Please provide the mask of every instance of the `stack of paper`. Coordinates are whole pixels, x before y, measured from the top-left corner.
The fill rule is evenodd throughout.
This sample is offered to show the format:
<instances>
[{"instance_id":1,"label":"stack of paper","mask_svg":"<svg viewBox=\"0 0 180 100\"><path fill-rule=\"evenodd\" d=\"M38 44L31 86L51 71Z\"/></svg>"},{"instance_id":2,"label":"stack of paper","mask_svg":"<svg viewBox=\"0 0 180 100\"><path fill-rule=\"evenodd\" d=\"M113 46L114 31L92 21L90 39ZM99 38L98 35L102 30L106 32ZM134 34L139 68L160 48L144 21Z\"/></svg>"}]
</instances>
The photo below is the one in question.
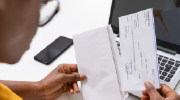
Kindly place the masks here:
<instances>
[{"instance_id":1,"label":"stack of paper","mask_svg":"<svg viewBox=\"0 0 180 100\"><path fill-rule=\"evenodd\" d=\"M120 31L121 57L119 52L113 32L111 26L107 26L90 31L82 33L73 37L76 55L79 73L86 74L87 78L82 81L82 94L83 100L124 100L128 95L128 93L123 91L137 90L141 90L145 89L144 84L145 81L149 81L154 84L156 88L160 87L158 74L158 70L156 52L156 39L154 29L154 20L152 12L152 8L147 10L126 16L124 16L119 18L120 22Z\"/></svg>"}]
</instances>

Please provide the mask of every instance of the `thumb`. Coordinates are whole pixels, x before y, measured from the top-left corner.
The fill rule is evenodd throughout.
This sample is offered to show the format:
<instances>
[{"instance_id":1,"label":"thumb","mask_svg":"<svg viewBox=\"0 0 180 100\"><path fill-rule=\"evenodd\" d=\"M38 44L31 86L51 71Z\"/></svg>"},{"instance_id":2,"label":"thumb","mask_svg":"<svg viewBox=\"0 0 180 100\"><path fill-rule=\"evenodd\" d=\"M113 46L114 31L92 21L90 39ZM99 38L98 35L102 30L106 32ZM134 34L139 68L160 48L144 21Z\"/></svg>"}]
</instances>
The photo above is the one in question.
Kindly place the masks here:
<instances>
[{"instance_id":1,"label":"thumb","mask_svg":"<svg viewBox=\"0 0 180 100\"><path fill-rule=\"evenodd\" d=\"M144 84L148 94L150 98L150 100L161 100L162 99L158 92L157 91L152 83L146 81Z\"/></svg>"},{"instance_id":2,"label":"thumb","mask_svg":"<svg viewBox=\"0 0 180 100\"><path fill-rule=\"evenodd\" d=\"M70 82L81 81L86 78L86 75L84 74L62 74L62 81L66 83L66 82Z\"/></svg>"}]
</instances>

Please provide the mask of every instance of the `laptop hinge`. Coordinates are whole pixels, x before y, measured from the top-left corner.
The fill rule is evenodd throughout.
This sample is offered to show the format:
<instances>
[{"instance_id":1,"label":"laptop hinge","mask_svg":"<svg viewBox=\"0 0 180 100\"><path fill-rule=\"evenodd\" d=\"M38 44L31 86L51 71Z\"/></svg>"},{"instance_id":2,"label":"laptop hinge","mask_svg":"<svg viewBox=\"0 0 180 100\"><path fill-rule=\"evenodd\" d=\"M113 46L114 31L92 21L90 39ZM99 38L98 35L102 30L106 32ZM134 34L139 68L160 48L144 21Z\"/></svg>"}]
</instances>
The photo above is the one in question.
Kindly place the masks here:
<instances>
[{"instance_id":1,"label":"laptop hinge","mask_svg":"<svg viewBox=\"0 0 180 100\"><path fill-rule=\"evenodd\" d=\"M161 46L157 46L157 49L170 54L175 55L176 55L177 51L166 48Z\"/></svg>"}]
</instances>

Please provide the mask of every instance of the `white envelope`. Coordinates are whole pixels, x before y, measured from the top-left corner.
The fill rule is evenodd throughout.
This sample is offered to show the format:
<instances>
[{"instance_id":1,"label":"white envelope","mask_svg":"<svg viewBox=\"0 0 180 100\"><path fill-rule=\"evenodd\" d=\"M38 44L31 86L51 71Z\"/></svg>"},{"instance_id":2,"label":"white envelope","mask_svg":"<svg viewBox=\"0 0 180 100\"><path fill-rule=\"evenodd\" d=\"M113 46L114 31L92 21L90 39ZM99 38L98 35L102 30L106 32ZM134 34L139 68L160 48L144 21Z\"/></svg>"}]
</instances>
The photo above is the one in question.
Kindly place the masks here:
<instances>
[{"instance_id":1,"label":"white envelope","mask_svg":"<svg viewBox=\"0 0 180 100\"><path fill-rule=\"evenodd\" d=\"M82 94L83 100L123 100L128 96L128 92L121 92L120 89L121 85L120 78L120 68L120 57L115 39L114 35L113 34L111 26L108 26L94 30L82 33L83 34L76 35L73 37L75 50L79 73L81 73L86 74L87 78L81 82L82 86Z\"/></svg>"}]
</instances>

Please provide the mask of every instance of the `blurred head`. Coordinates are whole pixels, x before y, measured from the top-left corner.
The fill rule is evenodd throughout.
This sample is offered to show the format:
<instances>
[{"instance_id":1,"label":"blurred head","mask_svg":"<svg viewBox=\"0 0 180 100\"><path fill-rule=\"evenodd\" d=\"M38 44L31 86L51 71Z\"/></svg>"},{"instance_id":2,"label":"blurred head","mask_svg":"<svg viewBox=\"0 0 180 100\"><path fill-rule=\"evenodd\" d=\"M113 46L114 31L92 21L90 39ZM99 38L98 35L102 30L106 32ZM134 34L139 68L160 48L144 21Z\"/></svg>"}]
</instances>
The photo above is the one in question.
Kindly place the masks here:
<instances>
[{"instance_id":1,"label":"blurred head","mask_svg":"<svg viewBox=\"0 0 180 100\"><path fill-rule=\"evenodd\" d=\"M13 64L19 61L24 52L29 49L30 44L36 32L38 26L39 18L39 9L40 4L39 0L0 0L0 62L9 63L9 64Z\"/></svg>"}]
</instances>

